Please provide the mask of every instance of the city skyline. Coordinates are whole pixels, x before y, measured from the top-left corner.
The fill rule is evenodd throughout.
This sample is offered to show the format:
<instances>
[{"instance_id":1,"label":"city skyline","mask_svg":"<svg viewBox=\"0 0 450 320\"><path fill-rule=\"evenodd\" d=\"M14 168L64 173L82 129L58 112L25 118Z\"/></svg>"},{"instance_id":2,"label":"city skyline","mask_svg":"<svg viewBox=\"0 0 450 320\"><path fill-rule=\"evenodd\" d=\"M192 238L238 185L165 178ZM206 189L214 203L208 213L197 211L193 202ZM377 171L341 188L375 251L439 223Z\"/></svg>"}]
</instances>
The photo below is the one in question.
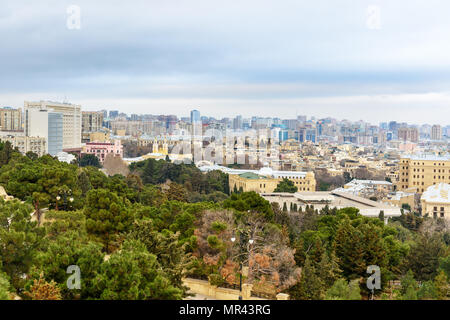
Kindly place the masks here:
<instances>
[{"instance_id":1,"label":"city skyline","mask_svg":"<svg viewBox=\"0 0 450 320\"><path fill-rule=\"evenodd\" d=\"M286 1L278 4L271 1L257 1L217 3L198 0L170 2L137 1L131 6L117 2L100 2L76 1L74 10L70 1L49 2L43 11L44 2L30 4L23 1L7 2L0 11L0 34L6 44L0 53L0 66L4 72L0 80L0 104L18 107L26 100L46 99L61 101L66 99L89 110L112 108L133 113L161 113L181 115L196 107L204 114L212 114L223 117L235 114L269 116L275 112L281 117L290 117L299 114L380 122L388 115L390 120L442 124L450 117L450 53L450 47L445 41L450 25L445 13L450 5L439 1L397 1L393 3L385 0L352 2L343 0L339 5L320 1L313 4L296 1Z\"/></svg>"}]
</instances>

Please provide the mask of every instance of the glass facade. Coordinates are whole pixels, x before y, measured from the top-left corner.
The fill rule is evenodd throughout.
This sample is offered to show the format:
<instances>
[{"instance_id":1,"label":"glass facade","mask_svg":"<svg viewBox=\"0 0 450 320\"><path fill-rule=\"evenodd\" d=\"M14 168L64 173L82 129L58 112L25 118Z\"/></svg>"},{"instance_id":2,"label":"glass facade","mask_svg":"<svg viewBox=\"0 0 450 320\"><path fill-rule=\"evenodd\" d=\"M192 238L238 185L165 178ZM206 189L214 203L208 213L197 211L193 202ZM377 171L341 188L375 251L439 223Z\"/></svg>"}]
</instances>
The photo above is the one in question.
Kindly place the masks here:
<instances>
[{"instance_id":1,"label":"glass facade","mask_svg":"<svg viewBox=\"0 0 450 320\"><path fill-rule=\"evenodd\" d=\"M63 114L61 113L49 112L48 115L48 153L53 156L60 152L62 152L63 148Z\"/></svg>"}]
</instances>

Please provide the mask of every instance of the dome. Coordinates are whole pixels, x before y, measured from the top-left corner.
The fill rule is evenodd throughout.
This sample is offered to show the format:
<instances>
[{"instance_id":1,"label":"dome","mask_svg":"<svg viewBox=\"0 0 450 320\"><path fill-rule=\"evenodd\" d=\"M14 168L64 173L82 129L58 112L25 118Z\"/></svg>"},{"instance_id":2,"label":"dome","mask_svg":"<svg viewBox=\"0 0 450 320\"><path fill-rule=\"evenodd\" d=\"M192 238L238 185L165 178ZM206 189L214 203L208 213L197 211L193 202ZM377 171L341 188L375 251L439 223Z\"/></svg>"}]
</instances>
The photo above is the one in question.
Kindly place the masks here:
<instances>
[{"instance_id":1,"label":"dome","mask_svg":"<svg viewBox=\"0 0 450 320\"><path fill-rule=\"evenodd\" d=\"M264 167L260 169L258 173L260 175L266 176L270 176L273 175L273 170L269 167Z\"/></svg>"}]
</instances>

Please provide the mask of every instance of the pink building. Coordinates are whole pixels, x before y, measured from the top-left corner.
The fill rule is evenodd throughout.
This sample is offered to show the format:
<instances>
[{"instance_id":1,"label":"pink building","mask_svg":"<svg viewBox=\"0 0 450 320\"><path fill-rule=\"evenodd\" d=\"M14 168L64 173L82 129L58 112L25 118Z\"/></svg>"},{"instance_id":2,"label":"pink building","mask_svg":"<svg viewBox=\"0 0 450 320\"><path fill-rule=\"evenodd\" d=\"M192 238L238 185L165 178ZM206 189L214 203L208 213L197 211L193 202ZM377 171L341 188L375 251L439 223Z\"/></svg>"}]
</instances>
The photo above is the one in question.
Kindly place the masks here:
<instances>
[{"instance_id":1,"label":"pink building","mask_svg":"<svg viewBox=\"0 0 450 320\"><path fill-rule=\"evenodd\" d=\"M103 164L104 161L106 157L106 155L111 153L122 158L123 158L123 147L120 140L114 140L114 142L90 142L86 143L86 144L84 152L86 154L92 154L96 155L100 162Z\"/></svg>"}]
</instances>

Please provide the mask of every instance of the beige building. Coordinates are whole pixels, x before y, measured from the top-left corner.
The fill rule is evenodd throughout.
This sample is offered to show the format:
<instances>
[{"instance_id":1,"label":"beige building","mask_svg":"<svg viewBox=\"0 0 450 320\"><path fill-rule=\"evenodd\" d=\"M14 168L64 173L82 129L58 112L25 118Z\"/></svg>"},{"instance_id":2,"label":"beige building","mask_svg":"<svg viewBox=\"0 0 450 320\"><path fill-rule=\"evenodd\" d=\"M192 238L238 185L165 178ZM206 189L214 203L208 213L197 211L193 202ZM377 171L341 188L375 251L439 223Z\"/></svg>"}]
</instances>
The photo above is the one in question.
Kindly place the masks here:
<instances>
[{"instance_id":1,"label":"beige building","mask_svg":"<svg viewBox=\"0 0 450 320\"><path fill-rule=\"evenodd\" d=\"M431 139L434 140L442 140L442 127L439 125L433 125L431 131Z\"/></svg>"},{"instance_id":2,"label":"beige building","mask_svg":"<svg viewBox=\"0 0 450 320\"><path fill-rule=\"evenodd\" d=\"M289 211L291 206L295 204L299 208L304 211L307 205L312 206L316 209L320 210L327 206L331 209L336 207L338 209L353 207L359 209L360 214L367 217L378 217L381 211L383 211L385 219L386 222L388 218L401 216L401 211L399 207L389 204L374 201L361 197L343 192L333 191L317 191L313 192L281 193L265 193L261 194L262 197L272 203L277 202L282 209L285 203Z\"/></svg>"},{"instance_id":3,"label":"beige building","mask_svg":"<svg viewBox=\"0 0 450 320\"><path fill-rule=\"evenodd\" d=\"M57 113L62 113L63 117L63 149L77 148L81 148L81 142L82 138L81 133L81 106L67 103L62 103L46 101L32 102L25 101L24 106L25 110L29 109L48 110L52 110Z\"/></svg>"},{"instance_id":4,"label":"beige building","mask_svg":"<svg viewBox=\"0 0 450 320\"><path fill-rule=\"evenodd\" d=\"M315 191L316 185L315 177L313 172L273 171L269 168L263 168L259 170L235 170L239 172L229 172L229 184L230 190L241 190L245 192L252 191L259 193L269 193L275 190L279 182L286 178L292 181L297 188L299 192L306 191Z\"/></svg>"},{"instance_id":5,"label":"beige building","mask_svg":"<svg viewBox=\"0 0 450 320\"><path fill-rule=\"evenodd\" d=\"M47 152L47 139L43 137L39 137L17 136L12 137L2 137L1 140L10 142L13 148L17 148L21 153L25 155L26 153L30 151L35 153L39 156L44 156Z\"/></svg>"},{"instance_id":6,"label":"beige building","mask_svg":"<svg viewBox=\"0 0 450 320\"><path fill-rule=\"evenodd\" d=\"M103 113L99 112L83 111L82 114L82 132L85 133L97 132L102 130L103 120Z\"/></svg>"},{"instance_id":7,"label":"beige building","mask_svg":"<svg viewBox=\"0 0 450 320\"><path fill-rule=\"evenodd\" d=\"M386 198L382 200L386 202L399 207L402 208L403 204L407 204L410 206L411 210L415 210L416 206L415 199L415 193L411 193L399 191L394 194L388 194Z\"/></svg>"},{"instance_id":8,"label":"beige building","mask_svg":"<svg viewBox=\"0 0 450 320\"><path fill-rule=\"evenodd\" d=\"M442 183L450 183L450 157L424 156L420 157L416 156L406 157L399 160L399 174L397 186L397 190L422 193L430 186Z\"/></svg>"},{"instance_id":9,"label":"beige building","mask_svg":"<svg viewBox=\"0 0 450 320\"><path fill-rule=\"evenodd\" d=\"M398 129L398 136L399 140L414 142L418 142L419 138L419 133L417 128L405 127Z\"/></svg>"},{"instance_id":10,"label":"beige building","mask_svg":"<svg viewBox=\"0 0 450 320\"><path fill-rule=\"evenodd\" d=\"M23 130L22 125L22 109L2 108L0 110L0 131L19 131Z\"/></svg>"},{"instance_id":11,"label":"beige building","mask_svg":"<svg viewBox=\"0 0 450 320\"><path fill-rule=\"evenodd\" d=\"M435 185L428 187L421 197L422 213L423 216L427 215L430 217L439 218L443 218L450 219L450 184L446 183L440 183Z\"/></svg>"},{"instance_id":12,"label":"beige building","mask_svg":"<svg viewBox=\"0 0 450 320\"><path fill-rule=\"evenodd\" d=\"M92 142L106 142L110 141L110 133L108 132L93 132L89 134L89 141Z\"/></svg>"},{"instance_id":13,"label":"beige building","mask_svg":"<svg viewBox=\"0 0 450 320\"><path fill-rule=\"evenodd\" d=\"M207 163L207 161L202 161L197 164L198 168L203 172L218 170L228 174L229 176L229 186L231 191L237 189L245 192L254 191L258 193L270 193L275 190L279 182L286 178L292 181L297 188L299 192L315 191L316 185L315 177L313 172L287 171L279 171L273 170L269 167L264 167L258 170L234 169L218 165Z\"/></svg>"}]
</instances>

